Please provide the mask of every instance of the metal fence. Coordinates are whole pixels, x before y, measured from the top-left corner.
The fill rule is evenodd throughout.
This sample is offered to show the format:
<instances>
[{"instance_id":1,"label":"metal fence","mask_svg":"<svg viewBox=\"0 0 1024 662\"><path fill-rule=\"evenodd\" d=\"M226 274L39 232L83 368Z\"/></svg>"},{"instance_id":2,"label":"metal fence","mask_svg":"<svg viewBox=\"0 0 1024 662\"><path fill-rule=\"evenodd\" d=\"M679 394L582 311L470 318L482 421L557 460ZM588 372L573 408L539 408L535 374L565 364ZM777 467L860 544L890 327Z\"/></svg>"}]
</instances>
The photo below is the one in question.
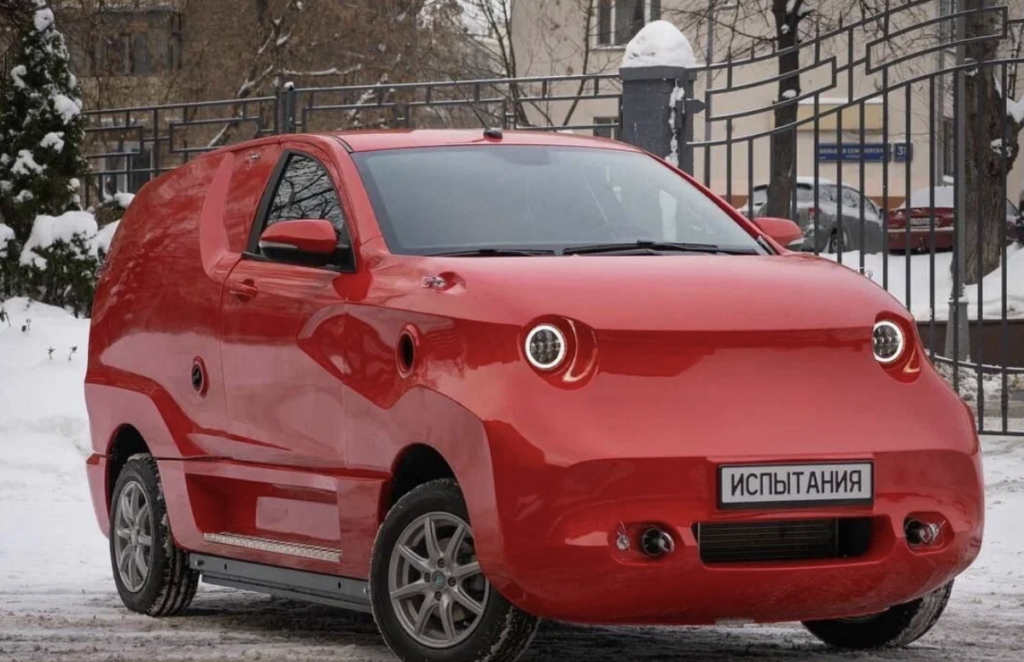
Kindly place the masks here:
<instances>
[{"instance_id":1,"label":"metal fence","mask_svg":"<svg viewBox=\"0 0 1024 662\"><path fill-rule=\"evenodd\" d=\"M373 127L396 128L447 128L480 126L522 130L573 131L610 130L610 125L581 121L590 102L621 98L621 86L616 74L587 75L393 84L320 88L282 88L275 96L106 110L85 111L90 173L85 192L85 205L98 203L118 192L134 192L154 176L185 163L194 156L232 142L280 133L327 131Z\"/></svg>"}]
</instances>

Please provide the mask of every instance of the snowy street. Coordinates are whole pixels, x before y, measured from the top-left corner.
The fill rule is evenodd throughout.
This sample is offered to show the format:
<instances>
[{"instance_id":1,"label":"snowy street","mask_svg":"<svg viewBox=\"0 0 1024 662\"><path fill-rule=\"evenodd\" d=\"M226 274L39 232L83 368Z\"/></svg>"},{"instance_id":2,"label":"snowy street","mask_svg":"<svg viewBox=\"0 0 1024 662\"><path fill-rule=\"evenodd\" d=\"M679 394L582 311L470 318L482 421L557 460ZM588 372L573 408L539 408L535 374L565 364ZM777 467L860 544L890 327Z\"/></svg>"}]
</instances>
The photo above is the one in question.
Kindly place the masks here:
<instances>
[{"instance_id":1,"label":"snowy street","mask_svg":"<svg viewBox=\"0 0 1024 662\"><path fill-rule=\"evenodd\" d=\"M87 494L83 463L88 447L88 428L81 387L86 362L87 320L76 320L63 311L18 299L3 304L11 320L0 325L0 660L32 661L271 660L392 660L368 616L202 585L193 607L182 617L160 621L132 614L122 607L114 589L105 538L98 531ZM950 607L933 632L910 649L872 654L835 653L823 647L796 625L734 628L579 628L546 623L524 660L586 661L754 660L823 662L883 660L1021 662L1024 652L1024 439L985 437L988 510L985 545L979 560L958 582Z\"/></svg>"}]
</instances>

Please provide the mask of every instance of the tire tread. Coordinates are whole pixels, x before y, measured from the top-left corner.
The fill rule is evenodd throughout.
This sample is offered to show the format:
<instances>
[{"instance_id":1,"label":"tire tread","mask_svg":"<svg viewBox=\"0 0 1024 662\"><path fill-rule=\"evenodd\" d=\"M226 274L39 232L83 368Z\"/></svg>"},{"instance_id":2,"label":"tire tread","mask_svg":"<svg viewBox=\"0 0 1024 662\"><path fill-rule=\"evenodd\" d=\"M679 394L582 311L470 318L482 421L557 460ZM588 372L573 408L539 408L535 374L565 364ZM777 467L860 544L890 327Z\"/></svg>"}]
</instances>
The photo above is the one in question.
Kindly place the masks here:
<instances>
[{"instance_id":1,"label":"tire tread","mask_svg":"<svg viewBox=\"0 0 1024 662\"><path fill-rule=\"evenodd\" d=\"M152 597L145 598L145 589L138 595L140 599L128 601L122 593L122 599L129 609L154 617L164 617L178 615L190 606L198 588L199 574L190 568L187 553L175 545L166 509L166 505L157 460L147 453L139 453L128 458L114 491L116 496L123 481L133 473L142 481L147 490L156 493L156 500L150 507L154 522L154 533L159 531L162 544L160 550L163 556L162 563L154 562L151 572L163 571L158 590Z\"/></svg>"}]
</instances>

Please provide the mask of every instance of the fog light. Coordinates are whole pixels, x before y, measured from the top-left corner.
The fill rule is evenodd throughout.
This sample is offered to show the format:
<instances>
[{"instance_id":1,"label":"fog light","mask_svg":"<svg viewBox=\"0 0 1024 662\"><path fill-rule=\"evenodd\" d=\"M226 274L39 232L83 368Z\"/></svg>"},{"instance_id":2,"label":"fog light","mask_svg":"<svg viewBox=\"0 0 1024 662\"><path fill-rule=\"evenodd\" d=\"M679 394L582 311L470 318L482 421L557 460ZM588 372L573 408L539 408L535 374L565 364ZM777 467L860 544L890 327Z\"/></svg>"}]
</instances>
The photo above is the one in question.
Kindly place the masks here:
<instances>
[{"instance_id":1,"label":"fog light","mask_svg":"<svg viewBox=\"0 0 1024 662\"><path fill-rule=\"evenodd\" d=\"M525 345L525 352L528 360L536 369L548 371L557 368L565 358L566 352L566 342L563 333L557 328L551 325L539 325L530 331L526 338Z\"/></svg>"},{"instance_id":2,"label":"fog light","mask_svg":"<svg viewBox=\"0 0 1024 662\"><path fill-rule=\"evenodd\" d=\"M873 332L873 351L875 359L883 364L889 364L899 359L903 352L905 344L904 334L901 328L896 323L889 321L881 321L875 324Z\"/></svg>"}]
</instances>

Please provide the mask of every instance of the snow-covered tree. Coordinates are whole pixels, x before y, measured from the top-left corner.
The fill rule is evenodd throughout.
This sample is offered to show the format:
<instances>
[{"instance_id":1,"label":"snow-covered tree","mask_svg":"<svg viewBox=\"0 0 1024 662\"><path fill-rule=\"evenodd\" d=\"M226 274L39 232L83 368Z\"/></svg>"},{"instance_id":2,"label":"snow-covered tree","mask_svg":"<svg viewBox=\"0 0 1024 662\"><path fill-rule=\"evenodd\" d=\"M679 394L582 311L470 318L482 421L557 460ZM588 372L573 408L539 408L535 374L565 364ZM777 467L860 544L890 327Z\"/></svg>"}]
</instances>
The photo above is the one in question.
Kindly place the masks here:
<instances>
[{"instance_id":1,"label":"snow-covered tree","mask_svg":"<svg viewBox=\"0 0 1024 662\"><path fill-rule=\"evenodd\" d=\"M36 217L42 214L58 215L80 207L78 192L86 167L80 151L84 136L84 123L78 83L69 69L69 53L63 36L56 26L53 12L47 0L22 0L31 19L22 28L19 41L14 47L8 76L0 89L0 215L15 234L14 239L20 245L27 240Z\"/></svg>"}]
</instances>

